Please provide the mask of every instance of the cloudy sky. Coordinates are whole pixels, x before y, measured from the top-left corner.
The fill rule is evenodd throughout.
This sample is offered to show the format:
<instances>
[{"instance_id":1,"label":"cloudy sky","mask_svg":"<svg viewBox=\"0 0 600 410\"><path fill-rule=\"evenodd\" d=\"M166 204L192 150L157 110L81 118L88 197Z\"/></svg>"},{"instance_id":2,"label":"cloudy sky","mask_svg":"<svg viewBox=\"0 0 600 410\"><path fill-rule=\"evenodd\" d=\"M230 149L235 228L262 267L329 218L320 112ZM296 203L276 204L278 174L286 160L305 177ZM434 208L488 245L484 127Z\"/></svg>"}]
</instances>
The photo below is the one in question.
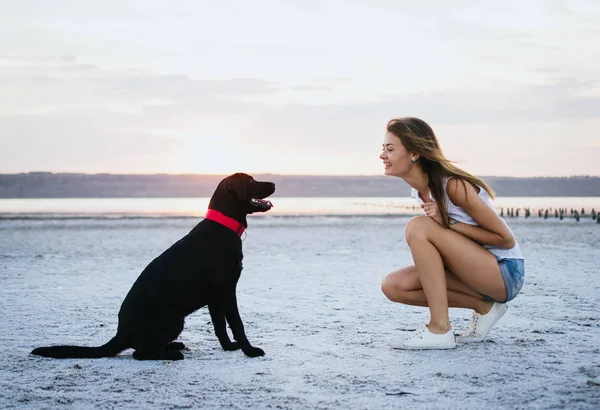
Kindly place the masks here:
<instances>
[{"instance_id":1,"label":"cloudy sky","mask_svg":"<svg viewBox=\"0 0 600 410\"><path fill-rule=\"evenodd\" d=\"M243 171L254 173L378 175L384 171L378 158L387 120L400 116L417 116L431 123L447 156L477 175L543 176L600 175L600 0L463 1L343 0L216 0L0 0L0 173L39 171L98 173L224 173Z\"/></svg>"}]
</instances>

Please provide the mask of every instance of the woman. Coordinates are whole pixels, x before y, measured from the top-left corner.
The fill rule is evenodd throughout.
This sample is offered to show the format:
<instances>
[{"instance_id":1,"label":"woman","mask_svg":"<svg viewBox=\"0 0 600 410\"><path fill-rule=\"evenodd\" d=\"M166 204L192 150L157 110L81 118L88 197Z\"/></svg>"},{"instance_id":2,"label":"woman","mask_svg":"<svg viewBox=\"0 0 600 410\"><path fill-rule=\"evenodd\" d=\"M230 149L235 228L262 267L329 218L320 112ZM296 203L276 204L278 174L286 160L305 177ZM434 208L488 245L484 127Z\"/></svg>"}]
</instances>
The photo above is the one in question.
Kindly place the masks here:
<instances>
[{"instance_id":1,"label":"woman","mask_svg":"<svg viewBox=\"0 0 600 410\"><path fill-rule=\"evenodd\" d=\"M474 309L473 318L467 330L457 340L464 342L482 341L507 309L506 303L515 297L523 286L524 270L523 256L513 234L503 219L497 215L492 206L493 191L481 180L451 164L444 156L433 130L428 124L418 118L400 118L389 121L380 157L384 162L385 174L400 177L412 187L412 194L426 214L412 218L407 224L405 235L415 264L386 275L381 290L391 301L409 305L429 307L431 320L422 330L407 340L390 342L392 347L402 349L450 349L456 346L455 336L450 323L448 307Z\"/></svg>"}]
</instances>

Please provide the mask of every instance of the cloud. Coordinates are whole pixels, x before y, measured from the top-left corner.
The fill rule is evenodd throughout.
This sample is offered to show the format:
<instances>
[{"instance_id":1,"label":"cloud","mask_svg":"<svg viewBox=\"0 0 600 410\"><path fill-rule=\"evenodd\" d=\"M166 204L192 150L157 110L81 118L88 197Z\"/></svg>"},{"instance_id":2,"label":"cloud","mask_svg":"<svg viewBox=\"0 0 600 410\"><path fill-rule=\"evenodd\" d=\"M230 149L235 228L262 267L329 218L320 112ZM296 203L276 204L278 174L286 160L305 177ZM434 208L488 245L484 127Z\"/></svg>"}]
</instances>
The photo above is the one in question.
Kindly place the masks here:
<instances>
[{"instance_id":1,"label":"cloud","mask_svg":"<svg viewBox=\"0 0 600 410\"><path fill-rule=\"evenodd\" d=\"M45 56L22 60L11 58L0 58L0 93L4 96L0 101L0 115L30 116L26 121L35 121L40 115L59 113L66 117L70 116L77 117L80 111L96 111L100 117L106 112L127 113L132 116L131 123L145 117L143 122L150 126L165 126L160 114L166 116L165 121L172 120L176 109L184 116L192 111L198 116L232 115L244 112L251 105L241 100L245 97L260 98L275 93L280 89L278 83L252 78L237 78L222 80L195 80L186 75L162 75L140 70L116 70L87 65L78 64L74 58Z\"/></svg>"},{"instance_id":2,"label":"cloud","mask_svg":"<svg viewBox=\"0 0 600 410\"><path fill-rule=\"evenodd\" d=\"M90 65L81 70L78 59L68 56L44 56L21 60L8 58L0 59L0 75L9 81L0 82L0 90L5 96L0 107L0 142L19 141L3 153L4 164L33 163L32 159L53 166L67 158L70 165L78 169L87 165L101 167L102 158L129 163L133 157L138 166L155 167L169 163L168 155L176 156L190 149L202 151L202 145L222 144L241 158L243 149L274 158L278 157L283 147L292 143L295 153L351 167L350 161L358 161L369 151L375 153L388 119L399 116L418 116L431 123L434 127L474 127L524 123L574 121L598 118L600 111L600 95L588 92L599 84L596 77L568 77L548 69L546 83L529 85L511 84L501 89L453 90L384 96L379 100L360 103L296 103L283 99L283 103L272 103L273 96L297 92L304 94L335 93L346 81L319 79L313 83L289 86L260 79L198 80L186 75L162 75L143 70L119 70ZM276 163L297 168L303 163L297 158ZM595 136L591 133L580 140L584 147L591 144ZM543 135L528 134L530 141L543 141ZM340 157L328 159L329 153L343 152ZM460 138L451 137L448 141L460 142ZM514 136L503 137L514 141Z\"/></svg>"},{"instance_id":3,"label":"cloud","mask_svg":"<svg viewBox=\"0 0 600 410\"><path fill-rule=\"evenodd\" d=\"M241 96L269 94L278 91L279 84L256 78L234 78L222 80L197 80L183 74L163 75L140 70L120 70L110 69L88 64L78 64L74 56L42 56L28 59L21 59L6 57L0 57L0 74L5 81L0 82L0 86L7 88L13 87L27 83L32 79L38 79L42 78L46 81L62 81L65 87L77 87L84 86L101 90L112 90L130 93L134 96L144 98L150 96L156 98L193 99L198 96L219 97L231 95ZM32 92L38 91L32 88Z\"/></svg>"},{"instance_id":4,"label":"cloud","mask_svg":"<svg viewBox=\"0 0 600 410\"><path fill-rule=\"evenodd\" d=\"M433 123L445 125L454 125L532 122L575 120L600 117L600 94L595 96L580 96L579 91L589 89L595 83L567 77L545 85L521 86L514 85L501 90L483 90L479 92L464 92L457 90L449 92L423 93L394 97L383 101L360 104L314 105L289 104L266 112L259 122L262 129L279 129L278 134L303 135L305 141L322 142L322 134L332 135L337 134L350 135L356 132L363 133L378 122L382 128L389 118L400 116L415 116L424 118Z\"/></svg>"}]
</instances>

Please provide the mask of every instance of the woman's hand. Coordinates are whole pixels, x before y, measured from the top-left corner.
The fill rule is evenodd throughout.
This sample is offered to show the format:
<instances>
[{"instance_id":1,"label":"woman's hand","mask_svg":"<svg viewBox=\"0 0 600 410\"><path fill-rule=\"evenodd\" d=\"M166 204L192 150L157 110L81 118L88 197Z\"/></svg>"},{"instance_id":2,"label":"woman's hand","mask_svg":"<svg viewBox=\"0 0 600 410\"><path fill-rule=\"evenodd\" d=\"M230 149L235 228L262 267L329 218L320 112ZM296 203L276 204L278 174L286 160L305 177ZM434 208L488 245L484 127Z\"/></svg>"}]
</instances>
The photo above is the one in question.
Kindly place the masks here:
<instances>
[{"instance_id":1,"label":"woman's hand","mask_svg":"<svg viewBox=\"0 0 600 410\"><path fill-rule=\"evenodd\" d=\"M435 202L425 202L421 207L425 212L427 216L431 217L434 221L443 226L444 226L440 215L439 212L438 204Z\"/></svg>"}]
</instances>

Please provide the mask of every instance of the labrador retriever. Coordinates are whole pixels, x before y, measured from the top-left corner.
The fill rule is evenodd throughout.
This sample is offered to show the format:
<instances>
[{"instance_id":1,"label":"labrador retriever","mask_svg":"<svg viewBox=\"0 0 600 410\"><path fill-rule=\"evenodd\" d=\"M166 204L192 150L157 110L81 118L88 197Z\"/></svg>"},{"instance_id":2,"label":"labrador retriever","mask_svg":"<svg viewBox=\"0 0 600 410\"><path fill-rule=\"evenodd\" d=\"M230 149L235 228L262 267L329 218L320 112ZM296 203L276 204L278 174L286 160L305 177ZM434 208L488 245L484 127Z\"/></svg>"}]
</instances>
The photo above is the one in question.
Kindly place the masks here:
<instances>
[{"instance_id":1,"label":"labrador retriever","mask_svg":"<svg viewBox=\"0 0 600 410\"><path fill-rule=\"evenodd\" d=\"M91 358L112 357L129 348L134 348L133 357L139 360L183 360L183 343L175 341L183 330L185 317L204 306L208 306L215 333L223 349L229 351L240 349L249 357L264 356L264 350L252 346L246 337L243 324L239 314L236 296L236 286L241 273L243 256L241 234L247 227L247 215L257 212L265 212L271 209L272 203L265 199L275 192L275 183L256 181L252 176L242 173L236 173L225 178L220 182L210 200L206 216L190 232L157 257L142 271L125 298L119 311L117 333L109 342L99 347L67 346L36 347L30 354L55 358ZM226 328L228 322L235 342L229 338Z\"/></svg>"}]
</instances>

